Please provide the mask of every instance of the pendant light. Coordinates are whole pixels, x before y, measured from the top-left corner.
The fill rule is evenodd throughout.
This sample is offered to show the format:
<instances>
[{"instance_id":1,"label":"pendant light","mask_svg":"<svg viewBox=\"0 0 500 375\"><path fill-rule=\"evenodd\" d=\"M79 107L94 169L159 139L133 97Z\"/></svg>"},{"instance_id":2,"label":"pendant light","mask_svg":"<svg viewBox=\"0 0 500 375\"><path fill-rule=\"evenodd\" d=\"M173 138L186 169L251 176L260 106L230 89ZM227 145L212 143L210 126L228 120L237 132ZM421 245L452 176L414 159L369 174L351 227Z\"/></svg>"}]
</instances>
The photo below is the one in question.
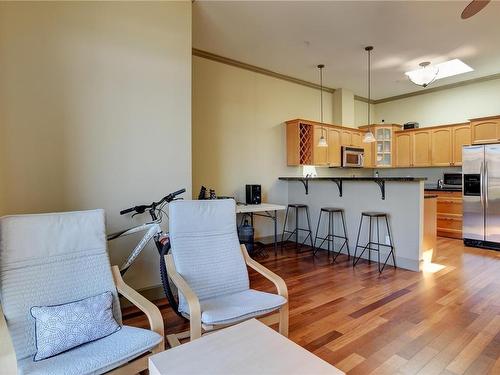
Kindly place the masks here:
<instances>
[{"instance_id":1,"label":"pendant light","mask_svg":"<svg viewBox=\"0 0 500 375\"><path fill-rule=\"evenodd\" d=\"M320 64L316 66L319 70L320 76L320 121L323 125L323 78L322 71L323 73L324 64ZM328 144L326 139L324 135L325 130L323 126L321 126L321 135L318 142L317 146L320 147L328 147Z\"/></svg>"},{"instance_id":2,"label":"pendant light","mask_svg":"<svg viewBox=\"0 0 500 375\"><path fill-rule=\"evenodd\" d=\"M373 46L368 46L364 48L366 49L364 50L368 52L368 126L370 126L370 114L371 94L371 51L373 50ZM364 135L363 142L366 143L371 143L376 141L374 134L371 132L370 128L368 128L368 132Z\"/></svg>"}]
</instances>

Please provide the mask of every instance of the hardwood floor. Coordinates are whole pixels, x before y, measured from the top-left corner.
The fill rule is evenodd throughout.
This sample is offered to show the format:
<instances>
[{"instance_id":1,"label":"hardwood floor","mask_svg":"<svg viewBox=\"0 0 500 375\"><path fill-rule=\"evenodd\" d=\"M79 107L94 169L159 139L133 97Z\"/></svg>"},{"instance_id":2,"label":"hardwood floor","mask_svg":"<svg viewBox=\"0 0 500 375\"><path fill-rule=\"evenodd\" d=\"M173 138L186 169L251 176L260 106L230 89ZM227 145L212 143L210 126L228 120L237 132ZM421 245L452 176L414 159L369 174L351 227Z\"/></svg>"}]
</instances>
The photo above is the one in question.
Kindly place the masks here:
<instances>
[{"instance_id":1,"label":"hardwood floor","mask_svg":"<svg viewBox=\"0 0 500 375\"><path fill-rule=\"evenodd\" d=\"M313 258L310 252L296 254L293 248L287 248L282 256L271 255L260 262L283 277L288 285L290 298L290 339L349 374L500 374L500 252L468 248L459 240L440 238L428 272L419 273L388 267L379 276L376 263L361 262L353 269L346 256L339 256L335 265L328 263L325 251ZM167 334L187 329L188 325L169 309L164 299L158 302L164 315ZM128 309L124 313L125 324L146 326L145 317L136 311ZM251 287L262 290L273 291L272 285L251 271Z\"/></svg>"}]
</instances>

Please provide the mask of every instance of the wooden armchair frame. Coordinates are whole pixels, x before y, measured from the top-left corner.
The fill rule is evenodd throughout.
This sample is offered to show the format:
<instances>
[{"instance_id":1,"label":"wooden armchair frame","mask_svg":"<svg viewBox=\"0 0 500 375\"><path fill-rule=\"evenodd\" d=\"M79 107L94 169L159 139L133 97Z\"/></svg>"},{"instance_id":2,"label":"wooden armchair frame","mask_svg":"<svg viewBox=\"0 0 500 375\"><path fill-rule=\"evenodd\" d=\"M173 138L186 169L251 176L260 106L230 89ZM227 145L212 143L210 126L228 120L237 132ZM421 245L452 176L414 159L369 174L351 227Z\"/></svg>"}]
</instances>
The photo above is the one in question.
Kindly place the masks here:
<instances>
[{"instance_id":1,"label":"wooden armchair frame","mask_svg":"<svg viewBox=\"0 0 500 375\"><path fill-rule=\"evenodd\" d=\"M150 329L164 337L164 326L163 319L158 307L134 290L124 282L117 266L112 266L112 272L114 280L118 293L124 297L141 310L147 317L150 325ZM0 305L0 368L7 374L17 374L17 360L3 312ZM158 345L151 350L151 352L136 359L109 372L109 374L117 375L128 374L136 374L148 368L148 356L158 353L164 350L164 339Z\"/></svg>"},{"instance_id":2,"label":"wooden armchair frame","mask_svg":"<svg viewBox=\"0 0 500 375\"><path fill-rule=\"evenodd\" d=\"M188 305L190 313L187 317L190 321L190 330L176 334L168 335L167 340L170 346L174 347L180 344L180 339L190 338L190 341L201 337L203 333L217 329L223 328L234 324L210 326L201 323L201 311L199 299L187 283L176 270L174 261L171 253L165 256L167 271L172 281L184 296ZM283 279L279 276L251 258L246 249L245 245L240 245L241 249L246 265L256 271L274 284L277 290L279 295L283 296L287 301L277 312L258 318L260 320L267 325L279 323L279 333L288 338L289 313L288 298L288 289Z\"/></svg>"}]
</instances>

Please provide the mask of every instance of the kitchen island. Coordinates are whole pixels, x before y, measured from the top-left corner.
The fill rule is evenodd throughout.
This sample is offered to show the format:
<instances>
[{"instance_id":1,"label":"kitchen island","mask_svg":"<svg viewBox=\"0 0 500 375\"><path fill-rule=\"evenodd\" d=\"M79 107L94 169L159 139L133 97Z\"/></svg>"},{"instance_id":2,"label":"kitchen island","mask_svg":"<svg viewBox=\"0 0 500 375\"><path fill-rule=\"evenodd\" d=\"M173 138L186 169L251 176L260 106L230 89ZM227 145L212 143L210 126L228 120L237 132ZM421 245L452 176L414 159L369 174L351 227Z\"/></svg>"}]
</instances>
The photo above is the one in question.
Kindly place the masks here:
<instances>
[{"instance_id":1,"label":"kitchen island","mask_svg":"<svg viewBox=\"0 0 500 375\"><path fill-rule=\"evenodd\" d=\"M288 183L288 202L308 204L310 210L312 231L315 233L321 207L336 207L343 208L345 212L350 252L354 253L361 212L368 211L380 211L388 214L391 232L395 248L396 261L397 267L418 271L422 269L423 254L424 214L424 184L425 178L402 177L281 177L279 179ZM360 242L364 246L368 239L368 221L365 219ZM380 225L380 242L388 243L385 226ZM326 230L326 219L320 229L320 234L324 234ZM303 229L307 224L301 214L300 225ZM387 249L381 248L381 258L388 254ZM340 227L340 223L335 222L336 232ZM369 253L365 252L364 257L368 257ZM371 258L376 258L375 252ZM326 249L326 242L322 247ZM293 219L288 223L294 223Z\"/></svg>"}]
</instances>

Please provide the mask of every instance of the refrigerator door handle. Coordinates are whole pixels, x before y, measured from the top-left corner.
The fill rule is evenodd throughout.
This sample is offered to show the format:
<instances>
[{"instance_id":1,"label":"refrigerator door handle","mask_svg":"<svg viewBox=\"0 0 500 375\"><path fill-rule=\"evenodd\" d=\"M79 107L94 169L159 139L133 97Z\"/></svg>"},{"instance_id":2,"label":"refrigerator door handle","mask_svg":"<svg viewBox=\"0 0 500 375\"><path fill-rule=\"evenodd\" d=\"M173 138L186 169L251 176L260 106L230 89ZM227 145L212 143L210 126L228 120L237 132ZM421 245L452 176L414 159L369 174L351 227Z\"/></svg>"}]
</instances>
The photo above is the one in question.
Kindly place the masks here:
<instances>
[{"instance_id":1,"label":"refrigerator door handle","mask_svg":"<svg viewBox=\"0 0 500 375\"><path fill-rule=\"evenodd\" d=\"M481 162L480 171L480 199L481 205L484 209L485 204L484 203L484 162Z\"/></svg>"},{"instance_id":2,"label":"refrigerator door handle","mask_svg":"<svg viewBox=\"0 0 500 375\"><path fill-rule=\"evenodd\" d=\"M484 205L486 209L488 206L488 177L488 162L485 162L484 177L484 181L485 185L484 190Z\"/></svg>"}]
</instances>

